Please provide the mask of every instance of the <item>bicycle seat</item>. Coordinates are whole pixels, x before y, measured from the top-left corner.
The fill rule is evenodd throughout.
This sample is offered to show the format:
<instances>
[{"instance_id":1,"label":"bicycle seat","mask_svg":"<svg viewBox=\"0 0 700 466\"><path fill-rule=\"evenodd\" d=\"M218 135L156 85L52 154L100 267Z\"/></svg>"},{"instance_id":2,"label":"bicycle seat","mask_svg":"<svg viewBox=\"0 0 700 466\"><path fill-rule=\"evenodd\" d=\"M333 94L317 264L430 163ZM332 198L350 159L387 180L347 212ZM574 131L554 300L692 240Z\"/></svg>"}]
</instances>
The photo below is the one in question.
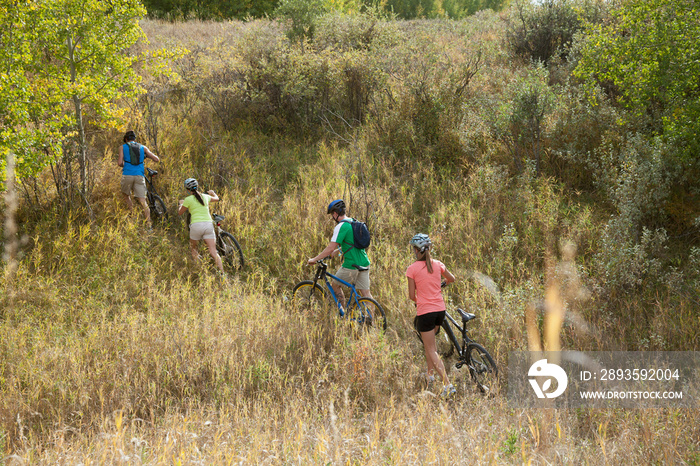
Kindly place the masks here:
<instances>
[{"instance_id":1,"label":"bicycle seat","mask_svg":"<svg viewBox=\"0 0 700 466\"><path fill-rule=\"evenodd\" d=\"M212 217L215 222L219 222L224 220L225 218L224 216L217 214L213 214Z\"/></svg>"},{"instance_id":2,"label":"bicycle seat","mask_svg":"<svg viewBox=\"0 0 700 466\"><path fill-rule=\"evenodd\" d=\"M460 315L462 319L462 321L466 323L467 322L475 318L475 314L466 312L461 309L458 308L457 311Z\"/></svg>"},{"instance_id":3,"label":"bicycle seat","mask_svg":"<svg viewBox=\"0 0 700 466\"><path fill-rule=\"evenodd\" d=\"M355 264L353 267L360 271L360 272L369 270L369 267L363 267Z\"/></svg>"},{"instance_id":4,"label":"bicycle seat","mask_svg":"<svg viewBox=\"0 0 700 466\"><path fill-rule=\"evenodd\" d=\"M158 171L154 170L150 168L146 167L146 169L148 173L150 176L154 176L158 174Z\"/></svg>"}]
</instances>

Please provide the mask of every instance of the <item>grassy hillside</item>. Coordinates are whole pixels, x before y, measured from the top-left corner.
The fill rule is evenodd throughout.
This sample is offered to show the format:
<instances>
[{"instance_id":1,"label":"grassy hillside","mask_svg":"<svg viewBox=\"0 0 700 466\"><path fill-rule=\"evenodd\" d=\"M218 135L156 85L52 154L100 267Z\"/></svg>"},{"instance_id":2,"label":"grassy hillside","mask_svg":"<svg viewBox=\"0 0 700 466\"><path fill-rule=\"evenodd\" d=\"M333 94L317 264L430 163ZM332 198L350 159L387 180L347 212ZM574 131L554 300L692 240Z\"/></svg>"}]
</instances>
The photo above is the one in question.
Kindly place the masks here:
<instances>
[{"instance_id":1,"label":"grassy hillside","mask_svg":"<svg viewBox=\"0 0 700 466\"><path fill-rule=\"evenodd\" d=\"M115 151L122 131L92 133L94 189L89 200L93 216L82 206L65 206L48 173L21 187L18 219L23 240L15 275L6 274L0 307L0 452L8 464L45 463L211 464L248 463L466 464L471 463L699 463L697 410L519 410L507 406L505 380L493 398L482 398L459 370L450 370L460 389L454 403L445 403L422 386L423 348L411 329L414 309L407 297L404 271L413 259L407 242L415 232L429 232L436 246L434 253L458 279L447 291L448 302L477 313L474 336L490 350L506 377L509 351L525 350L536 332L524 325L526 309L540 309L548 289L562 298L567 317L559 335L563 350L699 350L700 260L695 207L670 194L664 201L674 215L654 213L645 200L655 178L643 179L626 195L624 166L605 179L606 165L635 143L638 155L647 150L616 123L622 110L603 97L592 105L570 75L572 64L564 59L539 67L514 54L505 39L508 15L482 13L463 21L384 22L370 17L327 17L304 47L288 41L278 25L263 21L244 23L142 23L150 42L137 48L180 50L168 63L175 73L155 76L143 67L145 93L138 101L122 102L141 140L160 156L158 187L171 211L171 222L146 233L136 212L128 213L121 199ZM388 312L389 328L385 335L359 333L331 315L309 313L290 302L292 285L314 273L304 262L326 246L334 223L324 213L329 200L344 197L351 215L367 220L371 228L372 293ZM183 222L174 214L184 178L192 176L221 195L216 211L226 216L225 227L241 241L248 265L242 273L221 281L209 261L191 261ZM542 122L541 148L520 145L501 130L522 89L538 89L553 102ZM654 171L643 167L629 177Z\"/></svg>"}]
</instances>

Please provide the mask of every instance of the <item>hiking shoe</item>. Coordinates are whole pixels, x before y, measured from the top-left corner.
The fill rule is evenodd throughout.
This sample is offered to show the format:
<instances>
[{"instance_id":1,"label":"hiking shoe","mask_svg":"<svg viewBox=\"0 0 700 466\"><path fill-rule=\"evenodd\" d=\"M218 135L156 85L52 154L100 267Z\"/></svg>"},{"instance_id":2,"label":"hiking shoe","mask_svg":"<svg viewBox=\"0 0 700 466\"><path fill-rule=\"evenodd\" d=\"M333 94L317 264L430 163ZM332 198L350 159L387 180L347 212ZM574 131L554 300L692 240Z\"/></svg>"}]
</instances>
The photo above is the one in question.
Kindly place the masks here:
<instances>
[{"instance_id":1,"label":"hiking shoe","mask_svg":"<svg viewBox=\"0 0 700 466\"><path fill-rule=\"evenodd\" d=\"M433 386L432 385L436 380L434 376L432 375L423 374L424 379L429 387Z\"/></svg>"},{"instance_id":2,"label":"hiking shoe","mask_svg":"<svg viewBox=\"0 0 700 466\"><path fill-rule=\"evenodd\" d=\"M451 383L443 388L443 390L441 394L442 398L447 398L452 396L457 393L456 392L456 388Z\"/></svg>"}]
</instances>

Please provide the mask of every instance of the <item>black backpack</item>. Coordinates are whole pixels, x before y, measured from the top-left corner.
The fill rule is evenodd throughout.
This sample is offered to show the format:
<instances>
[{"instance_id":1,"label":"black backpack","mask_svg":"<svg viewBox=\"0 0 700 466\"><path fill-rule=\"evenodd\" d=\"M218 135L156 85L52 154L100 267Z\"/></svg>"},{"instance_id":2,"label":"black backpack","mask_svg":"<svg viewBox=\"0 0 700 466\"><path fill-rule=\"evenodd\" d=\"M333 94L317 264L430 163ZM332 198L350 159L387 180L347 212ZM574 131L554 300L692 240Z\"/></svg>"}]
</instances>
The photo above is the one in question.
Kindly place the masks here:
<instances>
[{"instance_id":1,"label":"black backpack","mask_svg":"<svg viewBox=\"0 0 700 466\"><path fill-rule=\"evenodd\" d=\"M366 249L370 245L371 237L369 230L366 223L360 221L354 220L343 220L343 221L351 224L353 235L353 242L352 247L360 249Z\"/></svg>"},{"instance_id":2,"label":"black backpack","mask_svg":"<svg viewBox=\"0 0 700 466\"><path fill-rule=\"evenodd\" d=\"M142 145L134 141L130 141L126 143L129 148L129 158L128 162L132 165L140 165L145 159L145 152L143 160L141 157L141 149Z\"/></svg>"}]
</instances>

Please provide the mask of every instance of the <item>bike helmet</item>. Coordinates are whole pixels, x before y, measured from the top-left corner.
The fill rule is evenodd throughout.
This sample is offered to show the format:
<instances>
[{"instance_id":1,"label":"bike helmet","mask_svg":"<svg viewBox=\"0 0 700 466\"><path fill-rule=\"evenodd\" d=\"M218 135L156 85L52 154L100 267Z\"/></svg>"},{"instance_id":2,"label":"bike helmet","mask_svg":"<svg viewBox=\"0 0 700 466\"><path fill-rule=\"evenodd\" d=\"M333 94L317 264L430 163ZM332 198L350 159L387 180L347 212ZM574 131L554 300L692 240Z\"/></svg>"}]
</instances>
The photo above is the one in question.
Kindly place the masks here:
<instances>
[{"instance_id":1,"label":"bike helmet","mask_svg":"<svg viewBox=\"0 0 700 466\"><path fill-rule=\"evenodd\" d=\"M193 191L197 190L198 186L198 183L196 179L192 178L187 178L184 183L184 187L188 190Z\"/></svg>"},{"instance_id":2,"label":"bike helmet","mask_svg":"<svg viewBox=\"0 0 700 466\"><path fill-rule=\"evenodd\" d=\"M339 199L332 201L329 205L327 210L327 214L330 214L335 211L342 215L346 212L345 211L346 206L343 200Z\"/></svg>"},{"instance_id":3,"label":"bike helmet","mask_svg":"<svg viewBox=\"0 0 700 466\"><path fill-rule=\"evenodd\" d=\"M125 143L131 141L135 140L136 138L135 132L132 130L130 130L126 132L123 138L123 139Z\"/></svg>"},{"instance_id":4,"label":"bike helmet","mask_svg":"<svg viewBox=\"0 0 700 466\"><path fill-rule=\"evenodd\" d=\"M419 249L421 253L425 252L432 244L432 243L428 235L420 233L414 236L409 242L409 244Z\"/></svg>"}]
</instances>

